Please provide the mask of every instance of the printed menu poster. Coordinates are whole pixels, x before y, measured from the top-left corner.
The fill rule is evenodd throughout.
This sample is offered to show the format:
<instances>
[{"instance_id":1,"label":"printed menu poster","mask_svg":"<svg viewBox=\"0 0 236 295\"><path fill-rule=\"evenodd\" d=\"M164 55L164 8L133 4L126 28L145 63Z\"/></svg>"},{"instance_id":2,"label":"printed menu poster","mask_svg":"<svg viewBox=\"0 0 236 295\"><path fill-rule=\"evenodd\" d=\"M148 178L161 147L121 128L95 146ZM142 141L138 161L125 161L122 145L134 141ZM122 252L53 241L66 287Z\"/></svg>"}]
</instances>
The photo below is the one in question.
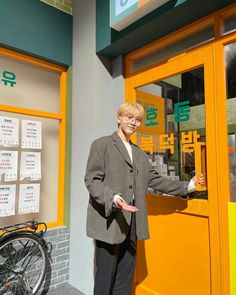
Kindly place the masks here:
<instances>
[{"instance_id":1,"label":"printed menu poster","mask_svg":"<svg viewBox=\"0 0 236 295\"><path fill-rule=\"evenodd\" d=\"M38 121L22 120L22 148L41 149L42 147L42 122Z\"/></svg>"},{"instance_id":2,"label":"printed menu poster","mask_svg":"<svg viewBox=\"0 0 236 295\"><path fill-rule=\"evenodd\" d=\"M31 180L40 180L41 178L41 153L39 152L22 152L21 155L21 161L20 176L20 180L22 180L26 178L28 178Z\"/></svg>"},{"instance_id":3,"label":"printed menu poster","mask_svg":"<svg viewBox=\"0 0 236 295\"><path fill-rule=\"evenodd\" d=\"M15 147L19 145L19 119L8 117L0 116L0 146L9 147Z\"/></svg>"},{"instance_id":4,"label":"printed menu poster","mask_svg":"<svg viewBox=\"0 0 236 295\"><path fill-rule=\"evenodd\" d=\"M40 189L40 184L20 184L19 199L19 208L18 212L19 214L23 214L39 212Z\"/></svg>"},{"instance_id":5,"label":"printed menu poster","mask_svg":"<svg viewBox=\"0 0 236 295\"><path fill-rule=\"evenodd\" d=\"M16 189L16 185L0 185L0 217L4 217L8 216L15 215L15 203Z\"/></svg>"},{"instance_id":6,"label":"printed menu poster","mask_svg":"<svg viewBox=\"0 0 236 295\"><path fill-rule=\"evenodd\" d=\"M15 151L4 150L0 151L0 180L1 182L1 177L3 173L5 175L4 180L7 181L16 181L17 179L17 170L18 156L18 152L16 151Z\"/></svg>"}]
</instances>

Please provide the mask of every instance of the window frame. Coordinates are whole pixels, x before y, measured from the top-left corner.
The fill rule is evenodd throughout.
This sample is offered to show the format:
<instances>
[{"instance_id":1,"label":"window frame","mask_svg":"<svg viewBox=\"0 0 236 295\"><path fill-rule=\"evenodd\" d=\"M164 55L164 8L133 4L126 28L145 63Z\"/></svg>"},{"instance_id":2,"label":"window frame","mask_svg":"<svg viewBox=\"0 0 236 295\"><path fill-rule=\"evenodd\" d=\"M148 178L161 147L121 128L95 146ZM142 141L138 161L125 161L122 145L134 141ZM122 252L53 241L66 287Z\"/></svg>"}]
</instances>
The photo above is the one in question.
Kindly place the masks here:
<instances>
[{"instance_id":1,"label":"window frame","mask_svg":"<svg viewBox=\"0 0 236 295\"><path fill-rule=\"evenodd\" d=\"M60 92L59 99L60 111L57 113L35 110L28 108L24 108L0 104L0 111L11 113L40 117L50 119L59 120L59 152L58 165L59 169L58 174L58 192L57 215L57 220L47 223L47 226L50 228L56 227L64 225L64 218L65 214L64 209L64 200L65 178L65 155L66 145L65 147L66 137L66 90L67 70L65 67L54 64L25 54L20 53L4 48L0 47L0 56L4 56L9 58L15 60L23 61L34 66L37 66L49 70L56 72L60 75Z\"/></svg>"}]
</instances>

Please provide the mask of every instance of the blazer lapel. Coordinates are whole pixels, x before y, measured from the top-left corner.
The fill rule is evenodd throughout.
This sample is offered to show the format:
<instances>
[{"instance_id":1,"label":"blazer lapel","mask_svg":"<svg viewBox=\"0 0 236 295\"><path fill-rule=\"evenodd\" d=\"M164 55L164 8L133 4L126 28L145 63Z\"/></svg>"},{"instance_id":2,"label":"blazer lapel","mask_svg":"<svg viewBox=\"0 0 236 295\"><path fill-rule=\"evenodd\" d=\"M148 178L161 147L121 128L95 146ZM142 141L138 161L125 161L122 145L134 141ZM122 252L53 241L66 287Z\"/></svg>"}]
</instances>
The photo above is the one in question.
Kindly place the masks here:
<instances>
[{"instance_id":1,"label":"blazer lapel","mask_svg":"<svg viewBox=\"0 0 236 295\"><path fill-rule=\"evenodd\" d=\"M133 166L136 170L137 168L137 161L138 155L137 150L137 146L131 142L132 153L133 157Z\"/></svg>"},{"instance_id":2,"label":"blazer lapel","mask_svg":"<svg viewBox=\"0 0 236 295\"><path fill-rule=\"evenodd\" d=\"M121 139L117 133L118 132L114 132L112 135L112 140L113 138L114 143L121 154L124 158L127 163L131 166L133 167L133 163L131 161L130 157L126 148L124 144Z\"/></svg>"}]
</instances>

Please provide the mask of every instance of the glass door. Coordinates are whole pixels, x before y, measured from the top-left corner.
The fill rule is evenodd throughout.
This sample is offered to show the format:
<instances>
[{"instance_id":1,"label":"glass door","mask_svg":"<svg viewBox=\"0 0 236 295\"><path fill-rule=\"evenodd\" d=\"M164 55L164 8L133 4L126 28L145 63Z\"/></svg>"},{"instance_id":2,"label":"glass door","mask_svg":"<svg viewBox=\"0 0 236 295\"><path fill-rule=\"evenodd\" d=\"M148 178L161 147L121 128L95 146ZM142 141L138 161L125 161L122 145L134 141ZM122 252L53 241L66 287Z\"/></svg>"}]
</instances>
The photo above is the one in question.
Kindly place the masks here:
<instances>
[{"instance_id":1,"label":"glass door","mask_svg":"<svg viewBox=\"0 0 236 295\"><path fill-rule=\"evenodd\" d=\"M214 111L213 86L213 48L209 46L188 54L173 58L157 67L126 78L126 96L129 101L135 101L141 103L145 110L145 119L134 140L147 153L150 163L162 176L187 182L197 173L202 173L206 180L204 187L199 187L197 192L190 194L189 199L184 200L176 196L161 196L159 192L149 189L147 199L149 226L151 238L147 242L140 241L138 245L135 294L146 295L152 294L185 295L200 295L221 294L220 277L221 277L219 235L217 229L219 225L218 214L216 165Z\"/></svg>"},{"instance_id":2,"label":"glass door","mask_svg":"<svg viewBox=\"0 0 236 295\"><path fill-rule=\"evenodd\" d=\"M204 67L201 67L182 73L136 88L136 101L144 106L145 112L145 120L138 132L137 137L137 143L147 154L152 165L158 172L161 175L175 180L179 180L189 182L196 173L202 173L207 181L206 144L205 107L204 74ZM199 187L199 193L192 194L192 198L207 199L206 180L205 188ZM158 194L158 192L153 192L150 188L150 193Z\"/></svg>"}]
</instances>

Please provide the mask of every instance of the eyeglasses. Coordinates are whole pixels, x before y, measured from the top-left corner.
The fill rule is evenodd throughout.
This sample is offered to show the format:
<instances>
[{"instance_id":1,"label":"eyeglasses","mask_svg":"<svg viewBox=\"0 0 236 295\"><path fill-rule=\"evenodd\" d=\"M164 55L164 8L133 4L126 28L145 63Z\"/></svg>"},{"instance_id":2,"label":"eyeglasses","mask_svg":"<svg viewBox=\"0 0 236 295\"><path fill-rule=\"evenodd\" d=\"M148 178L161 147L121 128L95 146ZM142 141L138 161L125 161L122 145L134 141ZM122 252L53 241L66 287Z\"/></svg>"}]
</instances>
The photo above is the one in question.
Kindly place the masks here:
<instances>
[{"instance_id":1,"label":"eyeglasses","mask_svg":"<svg viewBox=\"0 0 236 295\"><path fill-rule=\"evenodd\" d=\"M137 125L140 125L141 123L141 119L136 117L130 116L123 116L126 122L129 123L133 123Z\"/></svg>"}]
</instances>

